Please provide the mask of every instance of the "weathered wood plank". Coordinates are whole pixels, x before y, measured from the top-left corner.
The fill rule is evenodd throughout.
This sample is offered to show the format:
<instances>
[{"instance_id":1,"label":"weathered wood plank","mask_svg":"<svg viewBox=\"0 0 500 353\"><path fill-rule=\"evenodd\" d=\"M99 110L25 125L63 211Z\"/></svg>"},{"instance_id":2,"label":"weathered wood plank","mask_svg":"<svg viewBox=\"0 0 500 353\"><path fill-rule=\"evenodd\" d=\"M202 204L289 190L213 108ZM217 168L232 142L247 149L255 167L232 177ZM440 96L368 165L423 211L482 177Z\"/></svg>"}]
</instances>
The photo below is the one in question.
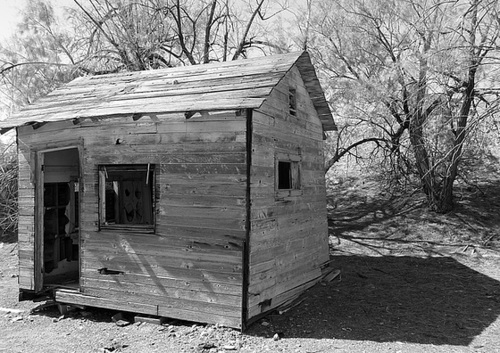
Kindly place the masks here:
<instances>
[{"instance_id":1,"label":"weathered wood plank","mask_svg":"<svg viewBox=\"0 0 500 353\"><path fill-rule=\"evenodd\" d=\"M55 289L55 299L57 302L87 306L92 306L115 310L137 312L152 315L157 315L158 313L157 305L145 304L146 302L142 301L141 298L136 298L110 297L109 295L104 297L96 297L73 291L61 289Z\"/></svg>"},{"instance_id":2,"label":"weathered wood plank","mask_svg":"<svg viewBox=\"0 0 500 353\"><path fill-rule=\"evenodd\" d=\"M231 184L226 186L220 186L217 188L207 185L204 188L200 189L194 186L175 186L170 185L170 190L161 192L162 200L162 204L166 206L197 207L195 206L214 207L229 207L231 208L244 206L246 201L242 192L241 187L234 187ZM228 194L223 191L228 189Z\"/></svg>"},{"instance_id":3,"label":"weathered wood plank","mask_svg":"<svg viewBox=\"0 0 500 353\"><path fill-rule=\"evenodd\" d=\"M190 267L180 267L175 265L170 267L163 265L152 264L147 263L141 264L142 263L129 262L127 267L122 267L124 275L146 276L152 278L170 278L182 281L205 282L224 284L235 286L241 285L242 281L242 271L222 272L218 268L214 270L201 268L197 269ZM82 278L92 277L98 274L98 270L101 263L94 261L85 262L82 271ZM107 267L110 269L120 270L121 263L108 263L111 267Z\"/></svg>"},{"instance_id":4,"label":"weathered wood plank","mask_svg":"<svg viewBox=\"0 0 500 353\"><path fill-rule=\"evenodd\" d=\"M161 160L160 158L162 164L182 164L195 163L218 164L242 164L246 162L246 153L242 152L238 153L226 152L207 152L203 153L175 154L168 154L162 155Z\"/></svg>"},{"instance_id":5,"label":"weathered wood plank","mask_svg":"<svg viewBox=\"0 0 500 353\"><path fill-rule=\"evenodd\" d=\"M262 297L256 296L251 296L249 299L249 306L248 313L249 319L265 311L268 311L278 307L283 304L291 300L292 300L305 291L315 285L320 277L321 273L319 271L319 276L312 279L308 282L306 282L290 290L279 293L272 298L271 305L264 308L259 305L262 301Z\"/></svg>"},{"instance_id":6,"label":"weathered wood plank","mask_svg":"<svg viewBox=\"0 0 500 353\"><path fill-rule=\"evenodd\" d=\"M165 113L184 111L217 110L242 109L252 108L260 106L264 100L264 96L260 97L247 97L245 91L240 94L228 97L223 97L218 93L207 93L196 97L192 97L188 100L179 101L176 96L166 100L162 97L149 98L141 100L98 102L92 101L84 102L78 105L61 107L57 106L45 109L41 108L31 111L29 117L30 120L24 119L24 121L50 121L69 120L90 117L120 115L128 114ZM265 89L260 92L265 95L270 89Z\"/></svg>"},{"instance_id":7,"label":"weathered wood plank","mask_svg":"<svg viewBox=\"0 0 500 353\"><path fill-rule=\"evenodd\" d=\"M245 238L246 233L244 229L235 230L214 228L207 228L204 226L196 226L192 224L171 225L164 223L157 224L157 236L166 237L168 242L171 237L178 237L187 241L193 240L194 241L211 241L220 244L235 246L239 248Z\"/></svg>"},{"instance_id":8,"label":"weathered wood plank","mask_svg":"<svg viewBox=\"0 0 500 353\"><path fill-rule=\"evenodd\" d=\"M89 294L93 294L109 292L126 293L130 295L134 295L140 298L154 296L200 302L200 305L205 302L208 306L211 303L236 307L241 307L241 289L230 288L226 285L222 285L207 283L203 287L203 283L189 283L187 282L183 285L178 281L175 286L168 286L169 282L158 278L154 278L156 283L150 284L123 279L119 281L110 279L108 275L102 278L92 278L86 277L82 285L84 292Z\"/></svg>"},{"instance_id":9,"label":"weathered wood plank","mask_svg":"<svg viewBox=\"0 0 500 353\"><path fill-rule=\"evenodd\" d=\"M191 163L186 163L182 164L167 164L161 165L161 173L167 173L194 174L214 174L237 175L246 175L246 164L241 163L227 164L213 164Z\"/></svg>"},{"instance_id":10,"label":"weathered wood plank","mask_svg":"<svg viewBox=\"0 0 500 353\"><path fill-rule=\"evenodd\" d=\"M200 217L194 218L187 215L181 216L176 216L168 215L164 216L160 215L159 217L158 224L164 226L183 226L187 224L191 227L202 228L206 229L208 234L211 229L225 229L230 232L244 230L245 228L245 219L239 219L225 218L215 219L212 217Z\"/></svg>"},{"instance_id":11,"label":"weathered wood plank","mask_svg":"<svg viewBox=\"0 0 500 353\"><path fill-rule=\"evenodd\" d=\"M32 263L28 263L24 262L25 263L19 264L19 270L18 275L19 273L18 281L20 290L21 289L30 290L34 290L35 288L34 277L34 268Z\"/></svg>"},{"instance_id":12,"label":"weathered wood plank","mask_svg":"<svg viewBox=\"0 0 500 353\"><path fill-rule=\"evenodd\" d=\"M201 185L202 186L206 184L209 185L213 185L217 186L222 185L236 185L240 187L246 186L246 175L236 174L195 174L173 173L162 172L160 178L160 184L175 185Z\"/></svg>"},{"instance_id":13,"label":"weathered wood plank","mask_svg":"<svg viewBox=\"0 0 500 353\"><path fill-rule=\"evenodd\" d=\"M132 283L138 286L145 286L145 291L149 291L148 287L158 287L163 294L165 288L170 288L170 290L182 289L186 290L213 293L237 296L241 296L242 286L241 282L235 282L228 283L228 281L222 282L215 281L211 278L180 277L176 275L170 275L170 277L163 277L146 274L142 274L128 273L116 275L105 275L101 274L97 271L87 271L82 279L82 285L95 288L99 286L98 281L103 281L112 282L119 286L128 283Z\"/></svg>"},{"instance_id":14,"label":"weathered wood plank","mask_svg":"<svg viewBox=\"0 0 500 353\"><path fill-rule=\"evenodd\" d=\"M199 218L226 219L233 220L240 220L244 219L246 215L246 211L243 207L237 206L232 207L228 206L211 207L203 205L195 206L169 205L160 202L160 209L159 213L162 219L172 217L183 217L195 219Z\"/></svg>"},{"instance_id":15,"label":"weathered wood plank","mask_svg":"<svg viewBox=\"0 0 500 353\"><path fill-rule=\"evenodd\" d=\"M169 176L162 177L160 180L161 187L160 188L162 199L167 204L176 204L175 199L183 196L187 197L192 196L193 199L187 201L196 201L197 198L201 203L207 206L212 205L223 204L227 201L231 204L245 196L246 188L246 183L239 181L245 177L232 175L219 175L219 178L212 178L210 174L193 175L193 180L184 181L189 178L190 174L179 178L174 175L170 178ZM241 203L236 203L241 206Z\"/></svg>"},{"instance_id":16,"label":"weathered wood plank","mask_svg":"<svg viewBox=\"0 0 500 353\"><path fill-rule=\"evenodd\" d=\"M218 308L214 308L214 310L208 313L205 313L198 310L191 311L180 309L177 303L170 303L158 306L158 315L161 316L178 318L196 322L202 322L215 324L219 324L237 329L240 329L242 324L241 311L240 307L230 312L231 313L222 311Z\"/></svg>"},{"instance_id":17,"label":"weathered wood plank","mask_svg":"<svg viewBox=\"0 0 500 353\"><path fill-rule=\"evenodd\" d=\"M95 254L99 254L109 260L122 256L131 257L130 261L140 262L140 256L142 255L161 258L166 257L178 259L184 259L187 261L195 261L199 260L208 261L224 261L229 264L241 264L241 245L230 246L229 244L212 244L209 239L203 243L199 241L178 241L178 246L174 245L175 240L171 238L159 237L157 242L142 243L136 239L134 240L130 237L123 237L123 239L116 241L104 241L89 239L84 239L84 254L88 252Z\"/></svg>"},{"instance_id":18,"label":"weathered wood plank","mask_svg":"<svg viewBox=\"0 0 500 353\"><path fill-rule=\"evenodd\" d=\"M258 241L252 249L251 256L250 254L251 261L257 263L269 260L288 251L289 252L298 252L304 249L308 251L314 251L327 245L327 239L322 232L318 229L313 229L313 230L295 234L291 240L287 241L286 242L285 237L269 237L269 239ZM276 232L281 234L284 232Z\"/></svg>"},{"instance_id":19,"label":"weathered wood plank","mask_svg":"<svg viewBox=\"0 0 500 353\"><path fill-rule=\"evenodd\" d=\"M242 270L242 263L236 259L230 263L224 263L220 261L210 259L206 260L200 258L164 257L160 257L148 255L134 256L129 256L125 254L115 255L109 255L96 253L88 251L83 251L82 261L82 267L86 270L95 271L101 268L105 268L125 272L140 273L145 269L158 274L168 272L168 268L175 268L202 271L208 271L212 272L216 271L227 274L240 273Z\"/></svg>"}]
</instances>

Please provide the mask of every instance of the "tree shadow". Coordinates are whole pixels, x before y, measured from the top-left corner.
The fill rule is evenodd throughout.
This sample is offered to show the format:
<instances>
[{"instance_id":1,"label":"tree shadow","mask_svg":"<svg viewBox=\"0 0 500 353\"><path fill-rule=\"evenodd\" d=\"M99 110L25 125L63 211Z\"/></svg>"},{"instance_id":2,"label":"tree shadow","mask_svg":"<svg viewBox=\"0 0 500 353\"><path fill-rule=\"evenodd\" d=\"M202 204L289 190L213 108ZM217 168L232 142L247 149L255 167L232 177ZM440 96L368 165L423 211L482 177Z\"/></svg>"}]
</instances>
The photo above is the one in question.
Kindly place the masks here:
<instances>
[{"instance_id":1,"label":"tree shadow","mask_svg":"<svg viewBox=\"0 0 500 353\"><path fill-rule=\"evenodd\" d=\"M6 243L10 244L17 243L18 241L18 239L17 232L9 231L3 231L1 228L0 231L0 243Z\"/></svg>"},{"instance_id":2,"label":"tree shadow","mask_svg":"<svg viewBox=\"0 0 500 353\"><path fill-rule=\"evenodd\" d=\"M271 336L277 332L288 338L343 339L382 342L405 342L423 344L467 346L488 327L497 320L500 314L500 282L473 270L450 257L437 257L423 258L403 256L368 257L364 256L333 256L333 265L342 269L342 277L324 286L318 285L308 291L304 302L281 315L272 315L267 318L269 325L265 326L258 323L249 328L248 333L259 336Z\"/></svg>"},{"instance_id":3,"label":"tree shadow","mask_svg":"<svg viewBox=\"0 0 500 353\"><path fill-rule=\"evenodd\" d=\"M463 184L455 188L455 209L447 214L439 214L428 211L425 205L425 197L420 193L416 193L410 196L384 193L379 190L358 190L351 196L347 190L337 193L337 200L329 199L329 226L330 234L338 239L338 244L343 239L361 246L371 247L378 255L387 254L387 251L378 251L377 247L382 250L390 250L391 246L397 243L402 244L407 242L409 246L423 247L426 253L441 253L433 251L432 246L459 246L463 247L469 245L500 249L500 183L492 179L473 186ZM386 240L393 243L381 243L380 240Z\"/></svg>"},{"instance_id":4,"label":"tree shadow","mask_svg":"<svg viewBox=\"0 0 500 353\"><path fill-rule=\"evenodd\" d=\"M452 214L461 222L461 225L466 227L475 232L480 232L484 242L492 241L500 241L500 235L498 231L500 224L500 184L499 180L490 180L489 182L471 187L458 189L457 193L459 198Z\"/></svg>"}]
</instances>

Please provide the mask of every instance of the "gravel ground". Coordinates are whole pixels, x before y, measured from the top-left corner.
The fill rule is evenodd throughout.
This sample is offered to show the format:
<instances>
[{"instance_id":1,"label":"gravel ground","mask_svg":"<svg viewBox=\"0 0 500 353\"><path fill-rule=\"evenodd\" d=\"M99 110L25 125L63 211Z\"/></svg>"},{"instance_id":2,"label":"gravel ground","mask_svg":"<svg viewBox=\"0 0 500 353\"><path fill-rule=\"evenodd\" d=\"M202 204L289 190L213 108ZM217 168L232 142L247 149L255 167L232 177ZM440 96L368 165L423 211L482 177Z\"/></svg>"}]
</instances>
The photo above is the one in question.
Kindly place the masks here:
<instances>
[{"instance_id":1,"label":"gravel ground","mask_svg":"<svg viewBox=\"0 0 500 353\"><path fill-rule=\"evenodd\" d=\"M334 267L341 270L341 274L329 283L318 284L306 293L298 305L283 313L274 312L254 324L244 333L224 327L171 320L161 325L132 322L120 327L112 318L117 312L92 308L78 309L61 316L57 307L49 302L18 302L17 272L17 244L14 238L0 240L0 352L214 352L278 352L309 353L332 352L422 352L500 352L500 188L500 182L483 186L484 194L471 193L462 195L461 202L454 213L446 215L430 214L416 202L381 196L371 192L374 188L364 183L350 188L344 187L335 195L330 207L331 255Z\"/></svg>"},{"instance_id":2,"label":"gravel ground","mask_svg":"<svg viewBox=\"0 0 500 353\"><path fill-rule=\"evenodd\" d=\"M500 352L500 278L498 257L473 257L462 255L462 259L446 256L423 257L411 256L366 256L338 253L332 257L342 274L330 283L320 284L308 291L299 305L282 314L274 313L253 325L243 334L230 328L176 321L168 321L162 325L135 323L119 327L111 318L117 312L89 308L72 311L62 317L56 306L40 302L17 302L17 257L14 243L0 243L0 352L295 352L299 353L340 352Z\"/></svg>"}]
</instances>

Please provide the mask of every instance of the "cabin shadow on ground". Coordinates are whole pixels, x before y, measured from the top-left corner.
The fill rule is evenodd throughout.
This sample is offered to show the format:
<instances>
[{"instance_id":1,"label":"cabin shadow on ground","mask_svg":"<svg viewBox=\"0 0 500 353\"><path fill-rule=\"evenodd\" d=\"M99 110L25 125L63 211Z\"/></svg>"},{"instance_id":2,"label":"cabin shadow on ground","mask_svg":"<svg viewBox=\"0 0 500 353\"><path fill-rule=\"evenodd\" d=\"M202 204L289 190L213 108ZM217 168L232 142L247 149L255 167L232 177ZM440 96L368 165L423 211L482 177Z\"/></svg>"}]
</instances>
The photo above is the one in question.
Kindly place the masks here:
<instances>
[{"instance_id":1,"label":"cabin shadow on ground","mask_svg":"<svg viewBox=\"0 0 500 353\"><path fill-rule=\"evenodd\" d=\"M499 318L500 312L500 282L473 270L450 257L423 258L403 256L384 256L378 257L356 256L334 256L334 266L342 269L341 277L325 285L317 285L309 291L301 304L280 315L272 315L265 318L270 325L265 326L259 321L249 328L248 334L272 337L275 332L281 333L284 338L305 338L328 339L363 340L379 342L405 342L423 344L466 346Z\"/></svg>"},{"instance_id":2,"label":"cabin shadow on ground","mask_svg":"<svg viewBox=\"0 0 500 353\"><path fill-rule=\"evenodd\" d=\"M68 320L87 320L93 322L113 322L112 317L120 312L101 308L90 307L86 307L82 310L77 307L73 307L69 306L70 310L64 313L60 312L58 305L52 300L41 300L39 304L34 307L30 312L31 315L40 316L44 316L52 318L54 322L58 322ZM133 313L123 313L126 320L133 322Z\"/></svg>"}]
</instances>

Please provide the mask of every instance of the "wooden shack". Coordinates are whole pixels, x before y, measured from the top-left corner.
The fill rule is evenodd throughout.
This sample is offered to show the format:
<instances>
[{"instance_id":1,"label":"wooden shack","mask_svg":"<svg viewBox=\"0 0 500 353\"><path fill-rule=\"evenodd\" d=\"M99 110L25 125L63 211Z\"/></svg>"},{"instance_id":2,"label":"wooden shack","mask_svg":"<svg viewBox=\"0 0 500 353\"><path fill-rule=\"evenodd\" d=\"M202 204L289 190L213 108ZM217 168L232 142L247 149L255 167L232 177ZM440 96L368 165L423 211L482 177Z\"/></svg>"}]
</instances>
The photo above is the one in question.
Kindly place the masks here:
<instances>
[{"instance_id":1,"label":"wooden shack","mask_svg":"<svg viewBox=\"0 0 500 353\"><path fill-rule=\"evenodd\" d=\"M238 61L141 72L133 72L77 78L0 124L2 131L16 128L19 160L19 283L21 300L37 293L51 292L57 302L106 308L242 328L271 310L291 301L320 279L322 267L329 260L323 148L323 133L336 127L307 51Z\"/></svg>"}]
</instances>

